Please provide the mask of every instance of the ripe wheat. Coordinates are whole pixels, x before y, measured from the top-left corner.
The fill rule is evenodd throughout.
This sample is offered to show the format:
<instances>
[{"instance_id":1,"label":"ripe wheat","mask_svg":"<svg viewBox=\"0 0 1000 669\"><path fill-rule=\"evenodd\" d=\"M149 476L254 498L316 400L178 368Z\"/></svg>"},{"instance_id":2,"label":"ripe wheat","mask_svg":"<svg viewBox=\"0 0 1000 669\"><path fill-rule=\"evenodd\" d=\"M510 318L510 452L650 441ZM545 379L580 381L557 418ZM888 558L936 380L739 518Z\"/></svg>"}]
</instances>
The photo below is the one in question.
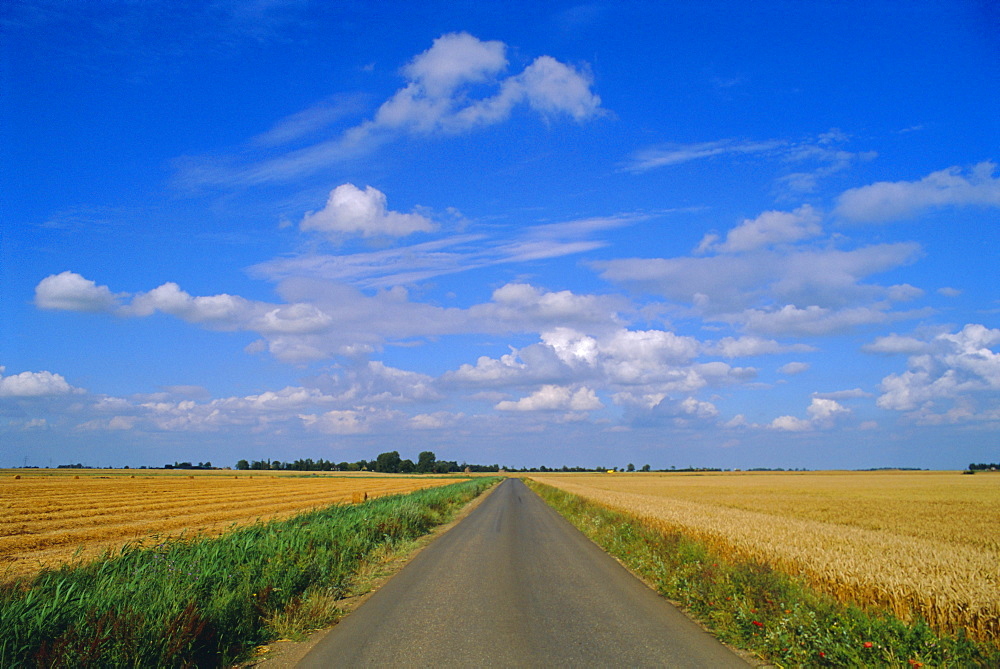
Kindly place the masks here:
<instances>
[{"instance_id":1,"label":"ripe wheat","mask_svg":"<svg viewBox=\"0 0 1000 669\"><path fill-rule=\"evenodd\" d=\"M0 580L7 580L60 564L76 556L87 559L132 541L157 540L181 534L219 534L238 524L282 518L315 508L453 483L456 479L358 476L295 476L264 473L203 472L193 475L125 475L97 470L83 474L72 472L48 472L16 477L0 473Z\"/></svg>"},{"instance_id":2,"label":"ripe wheat","mask_svg":"<svg viewBox=\"0 0 1000 669\"><path fill-rule=\"evenodd\" d=\"M665 531L679 531L698 538L735 557L756 560L802 577L843 601L884 608L907 620L919 616L941 631L963 630L980 640L1000 640L1000 530L994 520L1000 516L1000 476L962 477L956 473L900 474L893 473L815 474L686 476L666 475L533 476L536 480L638 516Z\"/></svg>"}]
</instances>

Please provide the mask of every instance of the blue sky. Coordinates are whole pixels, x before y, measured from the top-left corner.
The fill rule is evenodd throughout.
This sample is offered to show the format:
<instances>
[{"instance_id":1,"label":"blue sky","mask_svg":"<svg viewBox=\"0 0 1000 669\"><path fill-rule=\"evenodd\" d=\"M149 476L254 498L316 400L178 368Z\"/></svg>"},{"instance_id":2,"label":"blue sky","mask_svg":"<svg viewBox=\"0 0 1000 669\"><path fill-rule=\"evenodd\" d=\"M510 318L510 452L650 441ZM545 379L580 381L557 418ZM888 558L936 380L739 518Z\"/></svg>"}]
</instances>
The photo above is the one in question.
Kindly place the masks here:
<instances>
[{"instance_id":1,"label":"blue sky","mask_svg":"<svg viewBox=\"0 0 1000 669\"><path fill-rule=\"evenodd\" d=\"M539 465L859 468L891 466L947 468L1000 459L1000 121L1000 13L986 1L862 2L326 3L296 0L158 2L18 0L1 14L0 466L83 464L136 466L188 460L230 465L241 458L358 460L388 450L519 467Z\"/></svg>"}]
</instances>

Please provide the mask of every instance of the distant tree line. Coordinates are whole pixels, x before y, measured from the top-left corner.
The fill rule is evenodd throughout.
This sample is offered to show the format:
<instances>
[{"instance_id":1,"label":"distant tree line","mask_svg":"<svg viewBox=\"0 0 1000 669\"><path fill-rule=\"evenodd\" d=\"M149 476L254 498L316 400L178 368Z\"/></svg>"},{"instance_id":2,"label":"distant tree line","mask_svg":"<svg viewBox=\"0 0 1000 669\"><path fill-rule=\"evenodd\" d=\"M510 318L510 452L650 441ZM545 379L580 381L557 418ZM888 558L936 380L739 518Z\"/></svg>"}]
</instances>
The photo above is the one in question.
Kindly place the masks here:
<instances>
[{"instance_id":1,"label":"distant tree line","mask_svg":"<svg viewBox=\"0 0 1000 669\"><path fill-rule=\"evenodd\" d=\"M215 469L210 461L208 462L199 462L196 466L190 462L175 462L173 465L169 464L164 464L163 469L172 469L195 470L202 470Z\"/></svg>"},{"instance_id":2,"label":"distant tree line","mask_svg":"<svg viewBox=\"0 0 1000 669\"><path fill-rule=\"evenodd\" d=\"M968 468L971 471L979 471L1000 470L1000 464L996 463L971 463Z\"/></svg>"},{"instance_id":3,"label":"distant tree line","mask_svg":"<svg viewBox=\"0 0 1000 669\"><path fill-rule=\"evenodd\" d=\"M522 473L549 473L572 472L590 472L623 471L632 472L636 471L634 464L630 463L625 467L620 468L616 466L610 467L599 466L595 467L585 467L575 466L571 467L564 465L557 468L551 468L544 465L537 467L514 469L507 470ZM646 464L641 467L640 471L646 472L651 471L650 465Z\"/></svg>"},{"instance_id":4,"label":"distant tree line","mask_svg":"<svg viewBox=\"0 0 1000 669\"><path fill-rule=\"evenodd\" d=\"M419 453L417 462L401 458L398 451L383 452L372 460L360 460L353 462L335 462L323 459L315 460L309 458L286 462L275 460L257 460L249 461L241 458L236 464L236 470L304 471L371 471L383 473L448 473L463 472L467 469L471 472L497 472L503 468L499 465L480 465L454 461L438 460L434 452L424 451Z\"/></svg>"},{"instance_id":5,"label":"distant tree line","mask_svg":"<svg viewBox=\"0 0 1000 669\"><path fill-rule=\"evenodd\" d=\"M438 459L433 451L420 452L416 461L402 458L397 450L379 454L374 460L343 461L338 462L322 459L314 460L310 458L291 461L269 460L239 460L236 464L236 470L307 471L368 471L384 473L435 473L439 474L468 472L479 473L506 471L523 473L586 472L636 472L664 471L675 472L717 472L722 470L718 468L700 468L694 467L653 470L649 464L644 464L638 470L632 462L623 467L594 467L566 466L551 468L546 466L513 468L496 464L484 465Z\"/></svg>"}]
</instances>

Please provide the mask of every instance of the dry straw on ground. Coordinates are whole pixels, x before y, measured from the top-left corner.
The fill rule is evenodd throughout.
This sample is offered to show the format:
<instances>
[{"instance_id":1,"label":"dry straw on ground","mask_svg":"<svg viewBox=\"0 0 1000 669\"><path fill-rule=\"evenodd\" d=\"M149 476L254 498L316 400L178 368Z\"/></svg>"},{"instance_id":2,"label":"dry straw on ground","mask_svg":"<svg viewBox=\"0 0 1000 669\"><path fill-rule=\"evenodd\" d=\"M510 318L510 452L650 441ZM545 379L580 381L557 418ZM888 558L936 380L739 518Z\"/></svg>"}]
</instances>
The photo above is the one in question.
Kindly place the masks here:
<instances>
[{"instance_id":1,"label":"dry straw on ground","mask_svg":"<svg viewBox=\"0 0 1000 669\"><path fill-rule=\"evenodd\" d=\"M757 560L804 578L842 600L886 608L906 620L917 614L942 631L964 630L981 640L1000 640L1000 512L1000 475L962 476L955 472L879 473L817 473L684 475L629 474L573 476L532 476L537 480L644 518L665 531L676 531L695 536L732 556Z\"/></svg>"},{"instance_id":2,"label":"dry straw on ground","mask_svg":"<svg viewBox=\"0 0 1000 669\"><path fill-rule=\"evenodd\" d=\"M368 498L452 483L457 479L416 477L320 475L314 476L274 475L266 472L238 473L217 471L169 475L162 473L131 474L120 471L93 470L83 474L53 471L20 476L0 474L0 580L7 580L58 565L78 555L88 559L132 541L143 540L148 543L179 534L220 533L237 524L287 517L308 510L337 503L358 502Z\"/></svg>"}]
</instances>

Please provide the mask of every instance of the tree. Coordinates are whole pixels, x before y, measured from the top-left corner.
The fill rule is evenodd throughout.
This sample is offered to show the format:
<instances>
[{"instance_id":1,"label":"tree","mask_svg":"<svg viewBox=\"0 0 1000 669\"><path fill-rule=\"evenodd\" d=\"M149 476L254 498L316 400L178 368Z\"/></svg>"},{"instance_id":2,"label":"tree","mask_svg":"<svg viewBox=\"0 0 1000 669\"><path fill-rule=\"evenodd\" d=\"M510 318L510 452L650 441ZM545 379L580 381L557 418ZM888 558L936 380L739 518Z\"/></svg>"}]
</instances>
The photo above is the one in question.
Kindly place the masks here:
<instances>
[{"instance_id":1,"label":"tree","mask_svg":"<svg viewBox=\"0 0 1000 669\"><path fill-rule=\"evenodd\" d=\"M244 459L240 459L236 464L236 470L250 470L250 463Z\"/></svg>"},{"instance_id":2,"label":"tree","mask_svg":"<svg viewBox=\"0 0 1000 669\"><path fill-rule=\"evenodd\" d=\"M431 472L434 468L436 457L435 453L428 451L419 452L418 459L414 470L419 473L424 473Z\"/></svg>"},{"instance_id":3,"label":"tree","mask_svg":"<svg viewBox=\"0 0 1000 669\"><path fill-rule=\"evenodd\" d=\"M413 473L415 469L414 463L409 459L405 459L400 462L399 472L404 473Z\"/></svg>"},{"instance_id":4,"label":"tree","mask_svg":"<svg viewBox=\"0 0 1000 669\"><path fill-rule=\"evenodd\" d=\"M633 472L635 471L635 467L633 463L628 463L627 467L627 471L629 472Z\"/></svg>"},{"instance_id":5,"label":"tree","mask_svg":"<svg viewBox=\"0 0 1000 669\"><path fill-rule=\"evenodd\" d=\"M375 471L385 473L397 473L400 471L401 459L398 451L394 451L379 454L375 463Z\"/></svg>"},{"instance_id":6,"label":"tree","mask_svg":"<svg viewBox=\"0 0 1000 669\"><path fill-rule=\"evenodd\" d=\"M457 461L436 461L432 470L436 473L447 473L460 471Z\"/></svg>"},{"instance_id":7,"label":"tree","mask_svg":"<svg viewBox=\"0 0 1000 669\"><path fill-rule=\"evenodd\" d=\"M651 468L649 464L644 464L641 469L641 471L645 472L649 472Z\"/></svg>"}]
</instances>

